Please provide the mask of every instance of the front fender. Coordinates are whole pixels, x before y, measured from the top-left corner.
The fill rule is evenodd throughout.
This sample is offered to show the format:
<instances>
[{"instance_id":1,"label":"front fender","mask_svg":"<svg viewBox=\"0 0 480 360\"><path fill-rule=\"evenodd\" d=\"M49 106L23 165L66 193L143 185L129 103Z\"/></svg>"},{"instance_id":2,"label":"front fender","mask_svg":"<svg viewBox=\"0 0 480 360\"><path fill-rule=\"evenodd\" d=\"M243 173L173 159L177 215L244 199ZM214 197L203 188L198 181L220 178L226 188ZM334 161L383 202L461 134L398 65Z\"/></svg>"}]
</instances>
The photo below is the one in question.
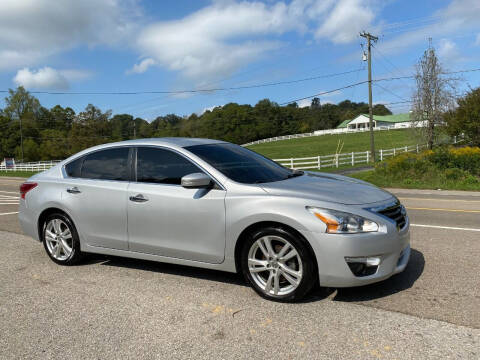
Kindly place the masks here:
<instances>
[{"instance_id":1,"label":"front fender","mask_svg":"<svg viewBox=\"0 0 480 360\"><path fill-rule=\"evenodd\" d=\"M250 226L262 222L277 222L288 226L301 232L310 230L307 226L308 222L312 216L305 208L305 202L301 199L288 199L287 202L284 198L272 196L250 196L242 197L231 197L226 199L226 242L225 257L234 262L236 244L243 231Z\"/></svg>"}]
</instances>

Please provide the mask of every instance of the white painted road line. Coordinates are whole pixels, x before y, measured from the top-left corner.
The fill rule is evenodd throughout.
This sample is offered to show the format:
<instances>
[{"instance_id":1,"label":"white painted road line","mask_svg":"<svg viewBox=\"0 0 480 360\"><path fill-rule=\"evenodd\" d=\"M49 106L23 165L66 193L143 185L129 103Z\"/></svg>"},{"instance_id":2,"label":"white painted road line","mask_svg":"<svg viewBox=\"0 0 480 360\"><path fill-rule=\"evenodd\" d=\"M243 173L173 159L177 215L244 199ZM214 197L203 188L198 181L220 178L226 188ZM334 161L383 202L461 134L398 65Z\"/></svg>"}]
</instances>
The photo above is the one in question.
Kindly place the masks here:
<instances>
[{"instance_id":1,"label":"white painted road line","mask_svg":"<svg viewBox=\"0 0 480 360\"><path fill-rule=\"evenodd\" d=\"M11 215L20 213L18 212L9 212L7 213L0 213L0 216L5 215Z\"/></svg>"},{"instance_id":2,"label":"white painted road line","mask_svg":"<svg viewBox=\"0 0 480 360\"><path fill-rule=\"evenodd\" d=\"M456 230L471 231L480 232L480 228L469 228L455 227L441 226L433 225L415 224L411 224L409 225L415 227L434 228L439 229Z\"/></svg>"},{"instance_id":3,"label":"white painted road line","mask_svg":"<svg viewBox=\"0 0 480 360\"><path fill-rule=\"evenodd\" d=\"M464 202L471 203L480 202L480 200L474 200L454 199L448 199L428 198L424 198L404 197L398 197L398 199L403 200L423 201L435 201L454 202Z\"/></svg>"}]
</instances>

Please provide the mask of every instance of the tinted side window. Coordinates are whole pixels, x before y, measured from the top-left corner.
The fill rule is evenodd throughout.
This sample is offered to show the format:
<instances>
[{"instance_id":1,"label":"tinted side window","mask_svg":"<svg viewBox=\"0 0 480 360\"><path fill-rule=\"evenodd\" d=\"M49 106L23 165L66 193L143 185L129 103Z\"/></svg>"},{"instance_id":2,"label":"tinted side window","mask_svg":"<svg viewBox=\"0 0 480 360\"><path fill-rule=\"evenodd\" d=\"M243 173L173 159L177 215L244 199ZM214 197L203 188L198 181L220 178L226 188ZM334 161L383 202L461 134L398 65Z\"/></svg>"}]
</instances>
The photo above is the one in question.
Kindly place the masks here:
<instances>
[{"instance_id":1,"label":"tinted side window","mask_svg":"<svg viewBox=\"0 0 480 360\"><path fill-rule=\"evenodd\" d=\"M88 155L87 154L81 170L81 178L112 180L119 180L128 181L128 171L127 167L129 148L123 147L125 148L116 148L98 151Z\"/></svg>"},{"instance_id":2,"label":"tinted side window","mask_svg":"<svg viewBox=\"0 0 480 360\"><path fill-rule=\"evenodd\" d=\"M163 149L146 147L140 147L137 151L137 181L140 182L159 183L170 184L181 184L181 178L187 174L202 172L198 167L180 155L172 151Z\"/></svg>"},{"instance_id":3,"label":"tinted side window","mask_svg":"<svg viewBox=\"0 0 480 360\"><path fill-rule=\"evenodd\" d=\"M65 170L68 176L71 177L77 177L77 178L81 176L81 168L84 158L85 157L81 157L65 165Z\"/></svg>"},{"instance_id":4,"label":"tinted side window","mask_svg":"<svg viewBox=\"0 0 480 360\"><path fill-rule=\"evenodd\" d=\"M218 170L231 179L238 182L251 184L256 183L262 183L280 181L288 179L292 171L259 154L238 145L227 143L197 145L186 147L187 150L198 156L213 166Z\"/></svg>"}]
</instances>

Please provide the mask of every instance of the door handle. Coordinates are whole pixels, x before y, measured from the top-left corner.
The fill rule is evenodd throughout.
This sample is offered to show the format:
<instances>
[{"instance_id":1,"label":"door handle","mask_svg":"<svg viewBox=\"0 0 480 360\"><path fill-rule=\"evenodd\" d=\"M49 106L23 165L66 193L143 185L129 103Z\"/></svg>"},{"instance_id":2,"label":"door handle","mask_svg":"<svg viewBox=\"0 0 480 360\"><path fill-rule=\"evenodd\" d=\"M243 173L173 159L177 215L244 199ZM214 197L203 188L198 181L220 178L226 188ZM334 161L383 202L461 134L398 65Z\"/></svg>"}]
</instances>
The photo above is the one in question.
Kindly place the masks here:
<instances>
[{"instance_id":1,"label":"door handle","mask_svg":"<svg viewBox=\"0 0 480 360\"><path fill-rule=\"evenodd\" d=\"M76 187L67 188L66 190L68 193L75 194L81 193L81 191L75 186Z\"/></svg>"},{"instance_id":2,"label":"door handle","mask_svg":"<svg viewBox=\"0 0 480 360\"><path fill-rule=\"evenodd\" d=\"M136 196L130 196L129 199L130 201L137 202L145 202L149 200L146 198L141 194L137 194Z\"/></svg>"}]
</instances>

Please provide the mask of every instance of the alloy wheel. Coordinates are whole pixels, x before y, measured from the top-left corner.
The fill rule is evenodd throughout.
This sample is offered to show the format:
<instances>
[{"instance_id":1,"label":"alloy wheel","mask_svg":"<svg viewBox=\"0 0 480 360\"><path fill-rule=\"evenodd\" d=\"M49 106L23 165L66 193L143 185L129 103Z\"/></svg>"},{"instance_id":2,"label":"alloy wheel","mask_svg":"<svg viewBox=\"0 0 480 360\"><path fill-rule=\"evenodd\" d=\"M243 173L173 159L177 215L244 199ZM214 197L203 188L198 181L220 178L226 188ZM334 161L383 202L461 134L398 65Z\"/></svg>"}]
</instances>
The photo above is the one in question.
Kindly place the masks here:
<instances>
[{"instance_id":1,"label":"alloy wheel","mask_svg":"<svg viewBox=\"0 0 480 360\"><path fill-rule=\"evenodd\" d=\"M72 233L69 227L62 219L54 218L48 222L45 228L44 238L46 243L46 247L51 256L57 260L63 261L67 260L70 256L73 250L73 240Z\"/></svg>"},{"instance_id":2,"label":"alloy wheel","mask_svg":"<svg viewBox=\"0 0 480 360\"><path fill-rule=\"evenodd\" d=\"M260 238L255 241L250 248L248 255L248 269L252 278L259 287L268 295L288 295L297 289L301 282L303 274L303 268L301 258L294 246L288 241L280 236L268 235Z\"/></svg>"}]
</instances>

